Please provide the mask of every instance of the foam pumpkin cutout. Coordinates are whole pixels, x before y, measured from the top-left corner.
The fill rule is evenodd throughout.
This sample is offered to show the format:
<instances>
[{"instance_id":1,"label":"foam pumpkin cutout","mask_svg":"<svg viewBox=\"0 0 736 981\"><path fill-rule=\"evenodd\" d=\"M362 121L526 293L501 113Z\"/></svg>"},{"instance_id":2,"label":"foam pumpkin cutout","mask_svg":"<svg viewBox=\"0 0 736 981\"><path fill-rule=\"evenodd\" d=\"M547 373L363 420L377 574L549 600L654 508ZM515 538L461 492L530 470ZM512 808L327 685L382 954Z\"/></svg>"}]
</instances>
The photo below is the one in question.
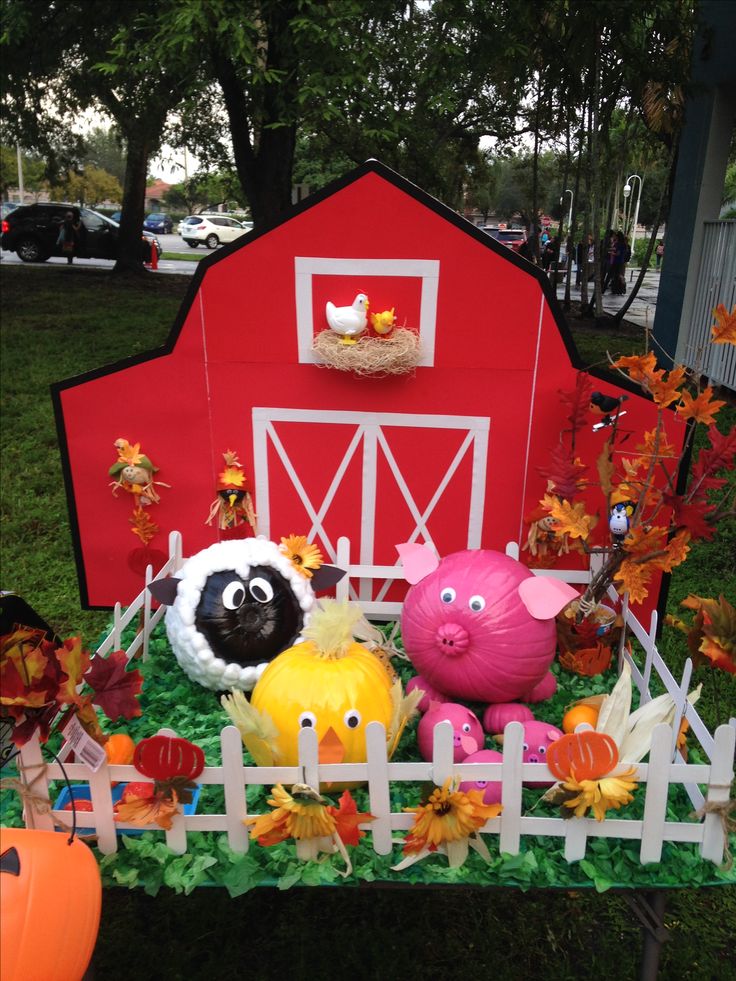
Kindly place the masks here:
<instances>
[{"instance_id":1,"label":"foam pumpkin cutout","mask_svg":"<svg viewBox=\"0 0 736 981\"><path fill-rule=\"evenodd\" d=\"M399 680L393 683L387 669L378 657L353 638L353 629L363 617L359 608L332 600L324 600L313 614L309 625L304 631L306 640L279 655L266 669L253 690L250 704L239 692L223 697L222 704L240 731L246 747L259 765L293 766L298 764L298 737L301 728L312 727L319 738L319 763L357 763L366 761L366 725L375 721L383 724L387 732L387 749L390 756L395 749L405 725L423 694L420 690L404 698Z\"/></svg>"},{"instance_id":2,"label":"foam pumpkin cutout","mask_svg":"<svg viewBox=\"0 0 736 981\"><path fill-rule=\"evenodd\" d=\"M0 830L0 971L3 981L79 981L85 973L93 952L99 927L101 907L101 883L98 865L91 850L76 837L69 843L68 835L50 831L5 828Z\"/></svg>"}]
</instances>

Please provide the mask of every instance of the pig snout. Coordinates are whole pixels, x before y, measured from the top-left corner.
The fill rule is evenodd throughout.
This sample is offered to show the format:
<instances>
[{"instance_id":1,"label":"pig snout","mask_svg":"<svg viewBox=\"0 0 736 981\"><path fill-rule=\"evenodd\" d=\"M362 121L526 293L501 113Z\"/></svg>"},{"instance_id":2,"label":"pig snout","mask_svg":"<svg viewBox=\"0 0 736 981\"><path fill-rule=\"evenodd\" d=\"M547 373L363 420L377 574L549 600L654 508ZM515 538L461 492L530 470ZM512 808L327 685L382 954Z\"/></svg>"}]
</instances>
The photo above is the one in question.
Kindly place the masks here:
<instances>
[{"instance_id":1,"label":"pig snout","mask_svg":"<svg viewBox=\"0 0 736 981\"><path fill-rule=\"evenodd\" d=\"M457 624L451 623L443 623L438 629L436 635L437 646L443 654L450 656L456 656L460 655L466 651L469 645L469 636L465 628Z\"/></svg>"},{"instance_id":2,"label":"pig snout","mask_svg":"<svg viewBox=\"0 0 736 981\"><path fill-rule=\"evenodd\" d=\"M535 753L530 753L532 754L527 754L525 762L532 763L538 763L543 762L539 755Z\"/></svg>"}]
</instances>

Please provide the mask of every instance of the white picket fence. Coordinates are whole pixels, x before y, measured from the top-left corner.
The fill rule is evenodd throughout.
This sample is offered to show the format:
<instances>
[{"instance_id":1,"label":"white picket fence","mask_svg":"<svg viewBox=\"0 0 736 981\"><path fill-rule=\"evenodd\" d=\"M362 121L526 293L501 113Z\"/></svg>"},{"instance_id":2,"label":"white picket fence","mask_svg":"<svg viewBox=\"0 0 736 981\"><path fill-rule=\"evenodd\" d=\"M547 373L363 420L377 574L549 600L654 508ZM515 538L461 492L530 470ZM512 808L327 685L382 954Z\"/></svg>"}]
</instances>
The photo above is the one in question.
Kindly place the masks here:
<instances>
[{"instance_id":1,"label":"white picket fence","mask_svg":"<svg viewBox=\"0 0 736 981\"><path fill-rule=\"evenodd\" d=\"M302 783L329 790L325 785L358 782L367 784L373 821L366 825L376 854L390 854L396 832L410 828L412 815L391 810L391 785L402 782L443 784L449 777L502 782L502 815L487 822L480 832L499 836L499 851L514 855L520 851L522 836L547 836L565 838L564 854L569 863L584 858L588 838L609 837L640 841L641 864L659 861L664 841L699 843L702 858L721 863L724 849L723 823L719 812L706 813L702 820L672 821L665 819L670 785L683 784L695 808L728 802L734 774L736 719L710 734L693 706L686 700L693 666L689 660L678 684L656 649L656 613L647 632L624 604L622 611L626 624L646 653L643 671L622 647L619 656L628 660L643 703L651 699L649 684L654 672L675 700L677 714L673 725L656 726L648 763L638 764L637 779L646 786L643 819L606 818L602 823L589 818L567 819L522 813L522 783L554 779L545 764L523 763L523 726L512 722L505 728L502 763L454 764L451 725L443 722L435 728L432 762L392 762L387 759L384 727L377 722L367 725L367 762L359 764L319 764L317 734L309 728L299 734L299 765L292 767L257 767L244 765L242 740L234 725L221 730L221 765L205 767L197 782L224 788L225 814L178 815L164 836L173 853L185 854L189 833L205 831L226 832L230 847L239 854L248 850L246 786ZM112 783L143 779L133 766L104 765L94 774L81 762L63 765L70 780L89 784L93 812L83 812L84 825L95 829L100 850L107 855L118 850L118 833L136 826L114 821ZM150 633L163 615L163 607L153 612L146 588L124 613L117 604L112 629L97 651L98 657L120 648L123 631L138 615L142 622L126 652L130 658L139 651L146 658ZM44 764L38 740L31 740L21 752L21 767L35 794L49 796L49 781L64 777L59 763ZM399 567L354 565L349 562L349 542L342 538L338 544L338 564L349 571L340 591L346 595L350 579L401 579ZM683 714L709 761L704 764L686 764L676 749L676 737ZM156 578L177 572L182 562L181 536L174 531L169 540L169 558ZM69 812L41 814L28 810L24 816L29 827L53 830L55 817L68 822ZM364 605L367 614L386 619L399 615L399 604L377 602ZM555 576L576 583L587 583L590 573L540 570L538 574ZM154 578L149 567L146 583ZM513 544L506 551L519 554Z\"/></svg>"}]
</instances>

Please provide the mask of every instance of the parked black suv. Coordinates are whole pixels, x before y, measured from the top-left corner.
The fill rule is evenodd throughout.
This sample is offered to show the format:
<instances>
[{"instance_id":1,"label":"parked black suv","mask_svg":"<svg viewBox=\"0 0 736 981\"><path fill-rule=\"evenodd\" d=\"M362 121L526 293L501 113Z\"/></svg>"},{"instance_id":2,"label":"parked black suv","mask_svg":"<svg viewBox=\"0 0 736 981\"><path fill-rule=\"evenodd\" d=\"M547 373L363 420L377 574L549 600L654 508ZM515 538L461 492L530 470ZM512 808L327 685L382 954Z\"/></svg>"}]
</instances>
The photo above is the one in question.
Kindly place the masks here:
<instances>
[{"instance_id":1,"label":"parked black suv","mask_svg":"<svg viewBox=\"0 0 736 981\"><path fill-rule=\"evenodd\" d=\"M15 251L24 262L38 262L47 260L51 256L62 256L62 248L57 243L60 225L69 211L75 211L75 206L61 203L39 203L19 207L2 219L2 249L9 251ZM77 256L84 258L116 259L118 255L119 225L89 208L80 208L82 228L80 247ZM160 258L162 249L156 237L150 233L142 232L140 256L142 262L150 259L152 242Z\"/></svg>"}]
</instances>

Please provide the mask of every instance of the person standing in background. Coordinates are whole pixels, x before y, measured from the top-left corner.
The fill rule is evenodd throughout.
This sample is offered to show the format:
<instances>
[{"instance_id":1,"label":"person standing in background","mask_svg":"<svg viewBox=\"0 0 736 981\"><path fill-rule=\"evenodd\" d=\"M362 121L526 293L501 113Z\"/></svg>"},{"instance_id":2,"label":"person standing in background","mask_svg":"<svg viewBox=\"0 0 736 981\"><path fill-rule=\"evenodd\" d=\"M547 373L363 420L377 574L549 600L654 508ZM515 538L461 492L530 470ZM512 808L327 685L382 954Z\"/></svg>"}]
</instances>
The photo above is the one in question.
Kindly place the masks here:
<instances>
[{"instance_id":1,"label":"person standing in background","mask_svg":"<svg viewBox=\"0 0 736 981\"><path fill-rule=\"evenodd\" d=\"M656 247L655 251L656 257L656 269L659 270L661 262L663 257L664 251L664 247L663 240L659 240Z\"/></svg>"}]
</instances>

